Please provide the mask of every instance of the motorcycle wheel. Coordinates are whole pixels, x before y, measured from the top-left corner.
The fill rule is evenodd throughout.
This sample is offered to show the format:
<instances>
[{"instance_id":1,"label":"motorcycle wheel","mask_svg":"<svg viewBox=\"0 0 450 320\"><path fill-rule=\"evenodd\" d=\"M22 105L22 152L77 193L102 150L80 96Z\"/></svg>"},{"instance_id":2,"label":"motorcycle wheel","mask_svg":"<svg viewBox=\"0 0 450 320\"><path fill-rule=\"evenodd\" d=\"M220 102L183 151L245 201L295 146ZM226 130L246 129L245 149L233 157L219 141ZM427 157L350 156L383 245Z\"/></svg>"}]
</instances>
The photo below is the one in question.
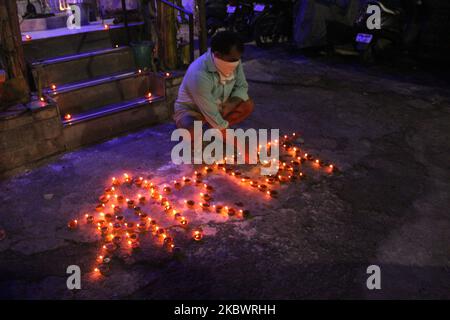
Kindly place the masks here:
<instances>
[{"instance_id":1,"label":"motorcycle wheel","mask_svg":"<svg viewBox=\"0 0 450 320\"><path fill-rule=\"evenodd\" d=\"M254 26L254 33L253 31L255 41L257 46L264 48L271 47L279 43L282 37L277 31L278 21L278 17L271 15L261 16L255 23Z\"/></svg>"}]
</instances>

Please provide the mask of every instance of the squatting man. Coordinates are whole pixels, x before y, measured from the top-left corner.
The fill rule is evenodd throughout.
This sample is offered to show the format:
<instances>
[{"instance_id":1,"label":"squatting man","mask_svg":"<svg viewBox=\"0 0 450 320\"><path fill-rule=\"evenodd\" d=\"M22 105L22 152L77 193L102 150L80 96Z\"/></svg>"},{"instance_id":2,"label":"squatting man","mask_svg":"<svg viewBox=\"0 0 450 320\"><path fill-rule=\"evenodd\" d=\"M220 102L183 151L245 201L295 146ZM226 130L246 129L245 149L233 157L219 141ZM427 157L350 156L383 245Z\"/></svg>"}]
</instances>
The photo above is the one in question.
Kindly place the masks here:
<instances>
[{"instance_id":1,"label":"squatting man","mask_svg":"<svg viewBox=\"0 0 450 320\"><path fill-rule=\"evenodd\" d=\"M260 144L264 145L264 150L260 150L260 159L264 158L266 162L278 163L278 148L271 148L271 158L268 158L265 148L267 141L267 130L259 130L259 136L256 138L256 130L250 129L245 132L241 129L235 130L226 130L246 119L252 112L254 108L253 100L248 97L248 84L245 77L241 61L244 50L244 46L237 33L225 31L216 34L211 40L211 48L190 65L183 79L174 108L174 118L177 128L172 136L172 141L182 138L183 161L176 160L176 155L180 148L172 149L172 160L176 163L191 163L186 161L186 149L190 150L188 160L191 155L191 139L194 147L194 163L200 163L196 159L202 158L206 152L202 152L203 140L209 141L214 140L210 145L211 154L215 154L214 159L219 159L223 154L223 144L217 145L218 140L226 141L227 159L228 163L230 153L234 156L235 147L239 158L243 159L247 163L257 163L258 139ZM278 141L278 130L271 129L271 145L274 146L273 141ZM207 130L203 136L203 125L217 130ZM247 150L245 143L247 137L249 142ZM211 162L203 159L206 163ZM185 140L189 139L189 144Z\"/></svg>"}]
</instances>

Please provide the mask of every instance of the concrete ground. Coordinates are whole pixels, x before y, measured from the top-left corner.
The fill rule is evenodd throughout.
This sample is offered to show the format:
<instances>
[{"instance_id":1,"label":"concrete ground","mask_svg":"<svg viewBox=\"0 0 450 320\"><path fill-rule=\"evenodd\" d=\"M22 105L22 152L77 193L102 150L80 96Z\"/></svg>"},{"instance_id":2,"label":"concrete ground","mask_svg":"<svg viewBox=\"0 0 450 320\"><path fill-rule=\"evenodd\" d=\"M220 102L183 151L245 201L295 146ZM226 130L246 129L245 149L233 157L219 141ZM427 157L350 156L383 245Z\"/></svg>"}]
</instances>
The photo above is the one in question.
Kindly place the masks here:
<instances>
[{"instance_id":1,"label":"concrete ground","mask_svg":"<svg viewBox=\"0 0 450 320\"><path fill-rule=\"evenodd\" d=\"M27 171L0 181L0 227L6 233L0 243L0 298L55 299L207 299L402 298L450 298L450 169L450 90L445 82L423 71L404 72L398 69L364 68L348 62L301 58L279 49L264 52L250 48L245 65L251 94L256 104L255 113L242 125L247 128L280 128L282 133L299 132L304 140L304 150L336 163L341 173L331 175L312 173L303 181L281 187L279 199L269 200L249 188L241 188L223 174L212 175L207 181L216 188L214 196L220 202L235 205L241 201L251 212L251 219L227 219L213 213L186 212L193 226L202 226L205 237L196 244L182 228L170 227L182 254L175 258L164 249L151 243L136 254L113 259L109 274L103 277L91 274L100 245L94 232L84 224L76 231L67 229L67 222L93 210L109 179L125 172L150 178L159 185L192 173L193 167L173 165L170 160L172 123L166 123L50 159ZM66 268L70 265L79 265L82 272L82 290L68 290ZM381 267L381 290L367 290L367 267L373 264ZM191 196L192 188L171 196L175 203ZM156 209L149 209L151 215L171 226Z\"/></svg>"}]
</instances>

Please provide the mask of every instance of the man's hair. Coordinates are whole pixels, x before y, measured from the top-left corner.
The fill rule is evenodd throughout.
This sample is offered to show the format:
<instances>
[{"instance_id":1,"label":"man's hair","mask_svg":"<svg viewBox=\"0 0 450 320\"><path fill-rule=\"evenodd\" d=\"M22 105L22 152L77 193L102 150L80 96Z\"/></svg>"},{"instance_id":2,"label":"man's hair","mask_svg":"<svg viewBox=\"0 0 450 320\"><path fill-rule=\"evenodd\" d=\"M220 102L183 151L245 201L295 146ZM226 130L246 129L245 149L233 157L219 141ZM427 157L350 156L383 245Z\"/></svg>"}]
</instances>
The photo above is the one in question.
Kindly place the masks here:
<instances>
[{"instance_id":1,"label":"man's hair","mask_svg":"<svg viewBox=\"0 0 450 320\"><path fill-rule=\"evenodd\" d=\"M222 31L217 33L212 37L211 42L211 52L218 52L222 54L229 54L231 50L234 46L240 53L244 52L244 45L242 40L238 34L234 32L228 31Z\"/></svg>"}]
</instances>

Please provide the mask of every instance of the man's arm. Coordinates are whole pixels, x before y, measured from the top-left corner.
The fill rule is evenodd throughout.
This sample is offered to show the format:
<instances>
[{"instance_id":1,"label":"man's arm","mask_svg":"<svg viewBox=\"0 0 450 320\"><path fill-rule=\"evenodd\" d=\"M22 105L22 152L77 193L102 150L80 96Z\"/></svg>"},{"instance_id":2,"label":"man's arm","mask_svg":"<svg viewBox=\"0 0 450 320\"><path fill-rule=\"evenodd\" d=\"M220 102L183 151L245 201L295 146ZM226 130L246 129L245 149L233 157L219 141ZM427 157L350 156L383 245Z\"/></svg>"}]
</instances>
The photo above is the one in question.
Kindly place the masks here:
<instances>
[{"instance_id":1,"label":"man's arm","mask_svg":"<svg viewBox=\"0 0 450 320\"><path fill-rule=\"evenodd\" d=\"M189 82L189 90L195 103L200 110L204 116L207 122L213 127L222 130L227 128L229 124L226 120L224 120L219 110L217 103L212 95L213 85L213 81L209 79L207 75L201 74L199 75L197 74L192 76Z\"/></svg>"}]
</instances>

